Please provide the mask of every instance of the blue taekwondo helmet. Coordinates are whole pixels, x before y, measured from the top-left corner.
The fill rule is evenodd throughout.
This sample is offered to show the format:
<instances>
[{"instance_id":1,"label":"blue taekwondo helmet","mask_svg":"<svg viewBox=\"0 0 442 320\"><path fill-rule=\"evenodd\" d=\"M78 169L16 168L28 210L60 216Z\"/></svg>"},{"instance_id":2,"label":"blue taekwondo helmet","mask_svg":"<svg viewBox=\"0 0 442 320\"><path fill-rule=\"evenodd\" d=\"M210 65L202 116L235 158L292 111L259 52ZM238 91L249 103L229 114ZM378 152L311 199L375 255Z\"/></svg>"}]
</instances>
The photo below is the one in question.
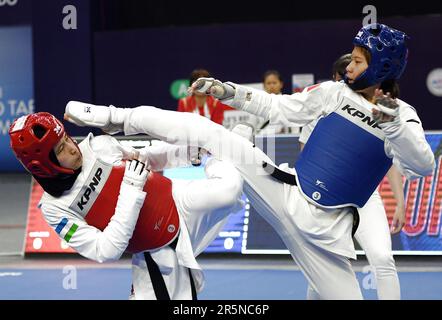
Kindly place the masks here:
<instances>
[{"instance_id":1,"label":"blue taekwondo helmet","mask_svg":"<svg viewBox=\"0 0 442 320\"><path fill-rule=\"evenodd\" d=\"M405 43L409 38L405 33L394 29L382 24L375 23L367 25L360 29L353 41L354 45L367 49L371 55L371 61L366 70L349 85L347 76L344 81L354 90L361 90L376 84L381 83L386 80L395 79L399 79L406 67L408 56L408 50Z\"/></svg>"}]
</instances>

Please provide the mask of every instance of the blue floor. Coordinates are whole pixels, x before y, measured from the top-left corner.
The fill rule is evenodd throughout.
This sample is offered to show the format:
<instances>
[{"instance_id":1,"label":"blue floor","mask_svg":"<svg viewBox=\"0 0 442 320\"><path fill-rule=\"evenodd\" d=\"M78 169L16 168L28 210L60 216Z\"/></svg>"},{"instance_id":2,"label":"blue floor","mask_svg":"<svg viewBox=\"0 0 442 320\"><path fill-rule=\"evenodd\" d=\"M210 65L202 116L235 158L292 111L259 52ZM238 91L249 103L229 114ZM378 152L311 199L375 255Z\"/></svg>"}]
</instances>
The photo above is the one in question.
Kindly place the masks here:
<instances>
[{"instance_id":1,"label":"blue floor","mask_svg":"<svg viewBox=\"0 0 442 320\"><path fill-rule=\"evenodd\" d=\"M130 269L77 269L76 273L63 273L62 269L39 270L35 269L0 269L0 300L20 299L68 299L106 299L110 300L119 299L127 299L130 290L131 274ZM206 282L205 289L198 297L203 300L235 300L240 299L249 300L271 300L304 299L307 285L306 281L299 271L263 270L205 270ZM402 299L422 299L427 300L442 299L442 272L401 272L399 276L401 283ZM357 273L364 297L368 299L376 299L376 291L371 276L363 273Z\"/></svg>"}]
</instances>

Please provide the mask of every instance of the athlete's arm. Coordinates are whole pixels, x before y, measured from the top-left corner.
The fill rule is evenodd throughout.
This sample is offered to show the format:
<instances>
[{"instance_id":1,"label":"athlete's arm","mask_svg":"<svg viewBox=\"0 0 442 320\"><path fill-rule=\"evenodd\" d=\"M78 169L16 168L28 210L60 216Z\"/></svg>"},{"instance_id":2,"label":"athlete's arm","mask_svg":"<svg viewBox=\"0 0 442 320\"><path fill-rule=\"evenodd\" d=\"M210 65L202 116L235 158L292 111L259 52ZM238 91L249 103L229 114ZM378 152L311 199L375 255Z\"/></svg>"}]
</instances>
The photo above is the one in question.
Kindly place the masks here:
<instances>
[{"instance_id":1,"label":"athlete's arm","mask_svg":"<svg viewBox=\"0 0 442 320\"><path fill-rule=\"evenodd\" d=\"M393 99L389 93L385 94L381 89L376 89L374 97L375 103L372 110L373 116L384 133L386 138L385 143L385 150L387 155L393 158L393 162L397 167L401 173L411 180L423 176L430 175L434 169L435 163L434 155L429 144L426 140L422 124L414 108L399 99Z\"/></svg>"},{"instance_id":2,"label":"athlete's arm","mask_svg":"<svg viewBox=\"0 0 442 320\"><path fill-rule=\"evenodd\" d=\"M190 92L196 91L212 95L219 99L224 103L237 109L243 110L270 120L270 124L280 124L294 126L302 126L319 117L319 115L325 112L330 99L335 99L339 96L339 92L342 84L330 81L306 88L303 92L290 95L276 95L257 90L229 82L224 83L210 78L200 78L190 87Z\"/></svg>"},{"instance_id":3,"label":"athlete's arm","mask_svg":"<svg viewBox=\"0 0 442 320\"><path fill-rule=\"evenodd\" d=\"M415 179L424 176L430 175L433 171L435 164L434 154L430 146L426 140L424 131L420 120L415 111L409 105L401 104L399 111L399 115L395 117L393 121L378 124L385 133L386 140L385 145L386 154L393 158L393 162L401 173L409 179Z\"/></svg>"},{"instance_id":4,"label":"athlete's arm","mask_svg":"<svg viewBox=\"0 0 442 320\"><path fill-rule=\"evenodd\" d=\"M142 191L145 182L147 178L147 172L140 163L135 167L136 161L127 161L125 175L121 184L118 200L114 215L107 226L103 231L89 225L73 211L69 209L62 208L49 200L45 201L43 200L40 207L48 224L55 229L60 238L64 239L70 247L86 258L102 263L102 262L118 260L124 252L127 247L137 221L140 210L143 205L145 199L146 193Z\"/></svg>"},{"instance_id":5,"label":"athlete's arm","mask_svg":"<svg viewBox=\"0 0 442 320\"><path fill-rule=\"evenodd\" d=\"M391 233L395 234L401 231L405 223L405 203L404 196L403 183L402 176L395 166L392 166L386 175L388 179L396 201L396 207L391 227Z\"/></svg>"}]
</instances>

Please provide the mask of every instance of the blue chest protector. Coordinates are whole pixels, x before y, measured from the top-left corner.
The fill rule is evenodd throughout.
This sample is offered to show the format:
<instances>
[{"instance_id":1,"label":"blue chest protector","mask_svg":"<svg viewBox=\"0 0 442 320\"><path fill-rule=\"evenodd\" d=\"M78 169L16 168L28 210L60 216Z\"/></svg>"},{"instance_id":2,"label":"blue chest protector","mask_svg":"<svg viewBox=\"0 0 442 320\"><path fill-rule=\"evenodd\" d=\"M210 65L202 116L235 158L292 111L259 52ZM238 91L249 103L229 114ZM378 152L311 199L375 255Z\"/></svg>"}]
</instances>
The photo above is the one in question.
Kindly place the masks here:
<instances>
[{"instance_id":1,"label":"blue chest protector","mask_svg":"<svg viewBox=\"0 0 442 320\"><path fill-rule=\"evenodd\" d=\"M336 111L319 120L295 165L299 186L304 194L320 206L331 208L349 206L363 207L392 165L392 160L385 154L383 132L371 118L371 113L361 107L356 107L344 102Z\"/></svg>"}]
</instances>

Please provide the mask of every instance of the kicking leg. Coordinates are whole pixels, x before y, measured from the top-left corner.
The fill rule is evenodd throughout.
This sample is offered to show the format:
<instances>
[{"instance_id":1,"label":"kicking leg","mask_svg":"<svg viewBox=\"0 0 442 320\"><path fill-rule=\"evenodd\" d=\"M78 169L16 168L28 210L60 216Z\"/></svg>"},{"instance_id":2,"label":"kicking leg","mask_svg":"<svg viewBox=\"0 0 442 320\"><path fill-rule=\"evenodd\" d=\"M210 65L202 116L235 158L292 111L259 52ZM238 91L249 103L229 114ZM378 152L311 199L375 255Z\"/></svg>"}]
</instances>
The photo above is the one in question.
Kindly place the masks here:
<instances>
[{"instance_id":1,"label":"kicking leg","mask_svg":"<svg viewBox=\"0 0 442 320\"><path fill-rule=\"evenodd\" d=\"M358 283L348 258L322 249L307 240L290 216L286 216L286 202L284 184L275 180L266 173L262 167L262 161L272 163L269 157L247 140L204 118L196 115L172 112L149 107L140 107L138 113L127 117L124 122L125 132L130 134L139 131L142 127L144 132L165 140L170 143L185 143L202 147L211 152L214 156L231 161L244 178L245 183L244 190L258 212L270 223L283 239L296 261L316 292L324 299L362 299ZM305 208L301 206L297 210L309 210L307 204ZM307 203L304 198L297 203Z\"/></svg>"},{"instance_id":2,"label":"kicking leg","mask_svg":"<svg viewBox=\"0 0 442 320\"><path fill-rule=\"evenodd\" d=\"M239 211L242 206L241 200L243 180L240 174L231 163L217 160L213 158L207 162L205 169L207 179L197 180L173 180L173 193L176 205L179 211L186 223L195 256L201 253L216 237L221 230L228 218L229 214Z\"/></svg>"},{"instance_id":3,"label":"kicking leg","mask_svg":"<svg viewBox=\"0 0 442 320\"><path fill-rule=\"evenodd\" d=\"M270 158L246 139L203 117L188 113L181 113L163 110L152 107L140 107L132 109L113 109L116 114L111 121L124 126L125 134L145 133L173 144L181 144L201 147L211 152L214 156L224 160L230 160L242 175L245 182L244 190L256 209L274 228L279 234L291 252L293 257L315 290L325 299L359 299L361 295L357 281L347 258L319 248L310 241L305 240L306 236L296 227L296 223L286 213L287 203L285 185L269 176L264 170L262 166L263 161L273 164ZM296 210L310 210L301 206Z\"/></svg>"}]
</instances>

